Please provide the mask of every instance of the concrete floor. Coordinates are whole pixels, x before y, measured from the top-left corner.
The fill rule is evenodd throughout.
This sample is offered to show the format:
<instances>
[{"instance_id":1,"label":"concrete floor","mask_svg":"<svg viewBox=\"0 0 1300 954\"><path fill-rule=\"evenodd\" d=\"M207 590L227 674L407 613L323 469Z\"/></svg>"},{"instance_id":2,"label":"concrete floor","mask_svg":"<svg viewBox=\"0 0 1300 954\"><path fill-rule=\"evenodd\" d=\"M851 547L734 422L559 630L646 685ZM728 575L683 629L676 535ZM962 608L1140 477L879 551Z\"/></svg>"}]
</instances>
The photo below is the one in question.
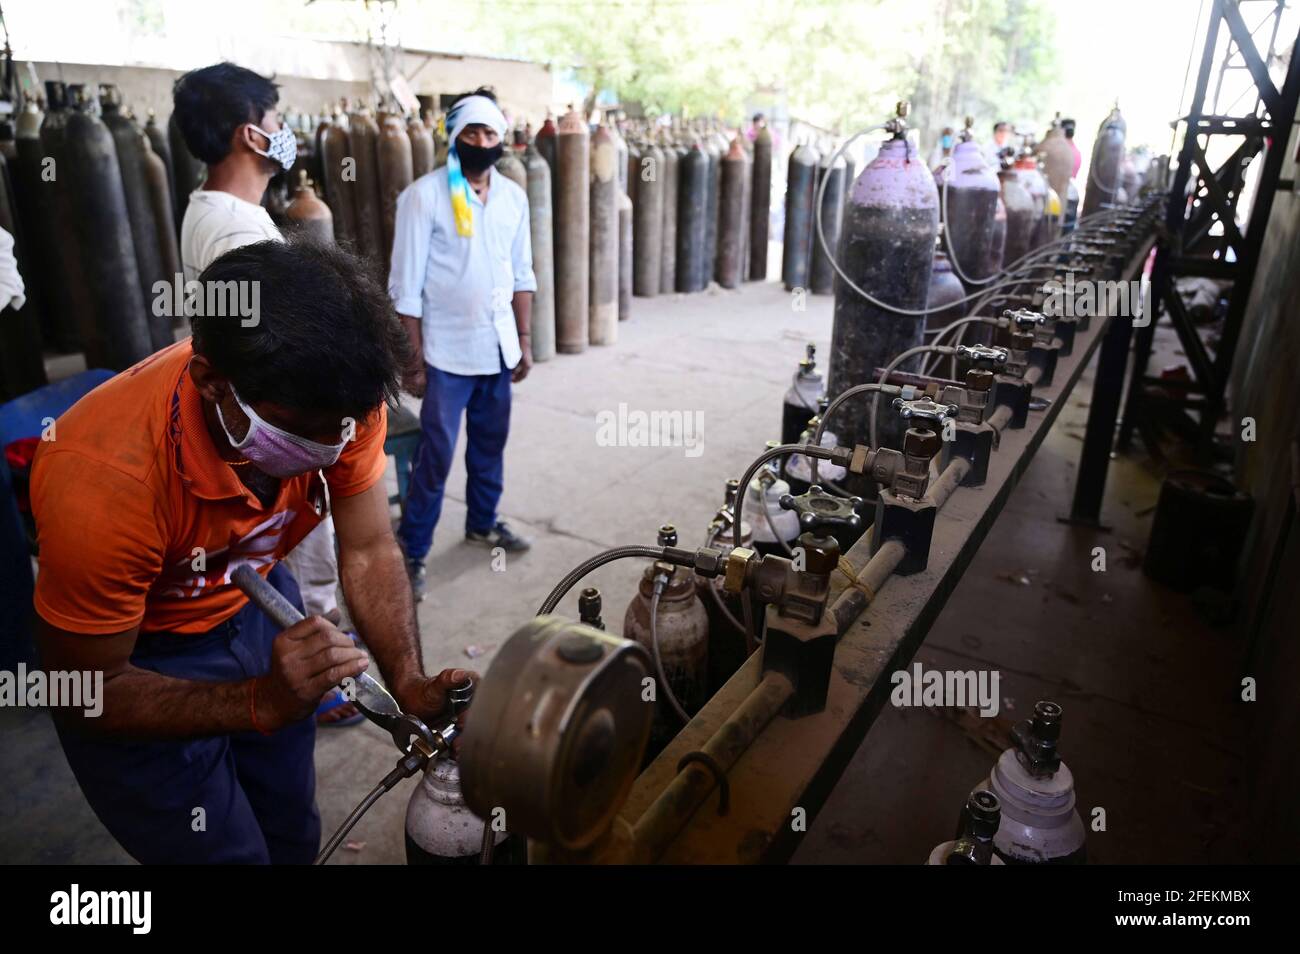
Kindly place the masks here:
<instances>
[{"instance_id":1,"label":"concrete floor","mask_svg":"<svg viewBox=\"0 0 1300 954\"><path fill-rule=\"evenodd\" d=\"M920 652L925 666L1000 669L1004 701L1001 720L970 719L960 713L886 708L795 855L798 863L917 862L949 834L964 796L988 771L1012 721L1024 717L1040 697L1065 706L1064 756L1077 777L1081 808L1105 807L1108 831L1091 836L1091 857L1102 862L1236 861L1234 825L1242 802L1239 725L1232 708L1234 647L1196 616L1187 598L1158 589L1136 569L1159 483L1137 460L1119 459L1112 468L1105 513L1115 530L1107 535L1062 526L1054 518L1068 507L1088 393L1085 379ZM536 541L533 550L494 571L490 552L462 544L464 469L458 461L429 565L429 594L419 611L426 668L471 667L485 672L497 647L532 614L562 573L602 547L651 542L662 522L676 523L684 546L702 542L704 527L722 499L723 486L779 431L781 395L809 339L825 354L831 326L831 299L811 297L800 312L777 284L637 301L616 345L542 363L516 392L502 516ZM0 752L8 773L0 798L0 859L11 862L126 862L82 800L44 713L1 710ZM317 745L318 792L325 830L328 834L397 759L391 743L377 728L366 725L320 732ZM703 452L691 458L682 447L598 447L597 413L617 410L621 401L631 409L703 413ZM408 782L379 802L355 829L338 863L401 863ZM625 560L591 575L606 597L605 620L617 632L641 566ZM1108 572L1096 575L1088 568L1093 545L1107 547ZM576 591L559 609L576 617Z\"/></svg>"}]
</instances>

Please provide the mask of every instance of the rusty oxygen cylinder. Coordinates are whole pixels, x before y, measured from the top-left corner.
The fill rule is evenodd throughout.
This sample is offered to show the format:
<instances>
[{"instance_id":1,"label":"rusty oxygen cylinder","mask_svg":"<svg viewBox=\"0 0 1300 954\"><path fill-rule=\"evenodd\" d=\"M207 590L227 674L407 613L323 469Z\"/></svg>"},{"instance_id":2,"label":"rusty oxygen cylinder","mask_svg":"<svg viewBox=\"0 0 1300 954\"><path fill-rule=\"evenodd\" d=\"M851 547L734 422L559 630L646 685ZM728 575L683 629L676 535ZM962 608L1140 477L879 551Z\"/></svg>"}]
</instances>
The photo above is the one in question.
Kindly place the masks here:
<instances>
[{"instance_id":1,"label":"rusty oxygen cylinder","mask_svg":"<svg viewBox=\"0 0 1300 954\"><path fill-rule=\"evenodd\" d=\"M411 143L404 123L400 117L390 114L381 114L377 144L378 172L382 213L381 220L383 242L381 259L384 265L384 276L386 280L392 252L397 197L413 180L413 165Z\"/></svg>"},{"instance_id":2,"label":"rusty oxygen cylinder","mask_svg":"<svg viewBox=\"0 0 1300 954\"><path fill-rule=\"evenodd\" d=\"M0 401L14 398L47 384L41 337L42 310L48 310L39 299L39 290L33 279L36 267L16 203L11 158L16 159L17 149L12 125L6 121L0 124L0 226L11 235L17 268L26 288L25 303L12 314L0 313Z\"/></svg>"},{"instance_id":3,"label":"rusty oxygen cylinder","mask_svg":"<svg viewBox=\"0 0 1300 954\"><path fill-rule=\"evenodd\" d=\"M715 277L721 287L731 289L738 287L741 281L742 271L741 255L744 199L744 180L747 164L739 139L734 139L727 153L721 160L717 265Z\"/></svg>"},{"instance_id":4,"label":"rusty oxygen cylinder","mask_svg":"<svg viewBox=\"0 0 1300 954\"><path fill-rule=\"evenodd\" d=\"M144 154L148 141L134 121L122 113L120 93L112 84L101 84L99 88L103 123L112 135L127 209L136 265L135 279L139 284L143 301L150 304L156 295L155 286L160 282L173 280L174 273L165 273L160 253L160 247L146 175ZM169 316L154 315L151 307L148 313L151 340L155 351L174 343Z\"/></svg>"},{"instance_id":5,"label":"rusty oxygen cylinder","mask_svg":"<svg viewBox=\"0 0 1300 954\"><path fill-rule=\"evenodd\" d=\"M162 163L167 176L169 203L173 216L171 227L173 232L178 234L175 225L175 208L176 204L175 175L170 145L165 129L158 124L154 111L148 110L144 131L152 150Z\"/></svg>"},{"instance_id":6,"label":"rusty oxygen cylinder","mask_svg":"<svg viewBox=\"0 0 1300 954\"><path fill-rule=\"evenodd\" d=\"M81 91L67 119L58 167L69 198L69 208L80 255L81 274L93 307L78 316L87 366L123 371L154 351L149 319L151 313L141 292L126 197L113 137L106 125L90 112L90 105Z\"/></svg>"},{"instance_id":7,"label":"rusty oxygen cylinder","mask_svg":"<svg viewBox=\"0 0 1300 954\"><path fill-rule=\"evenodd\" d=\"M618 216L617 153L615 144L604 125L598 127L591 138L590 213L590 317L589 341L593 345L612 345L617 339L618 303Z\"/></svg>"},{"instance_id":8,"label":"rusty oxygen cylinder","mask_svg":"<svg viewBox=\"0 0 1300 954\"><path fill-rule=\"evenodd\" d=\"M413 116L407 120L406 127L408 137L410 141L412 160L412 175L415 180L431 172L434 166L434 155L435 151L432 133L417 117Z\"/></svg>"},{"instance_id":9,"label":"rusty oxygen cylinder","mask_svg":"<svg viewBox=\"0 0 1300 954\"><path fill-rule=\"evenodd\" d=\"M611 117L604 124L614 145L616 156L616 180L619 191L630 196L629 183L629 146L617 127L617 121Z\"/></svg>"},{"instance_id":10,"label":"rusty oxygen cylinder","mask_svg":"<svg viewBox=\"0 0 1300 954\"><path fill-rule=\"evenodd\" d=\"M951 164L944 173L940 184L941 214L945 218L944 245L950 260L955 260L955 269L973 281L966 290L973 292L985 286L975 282L989 277L990 246L994 241L996 209L1000 193L1000 184L994 171L988 168L980 148L969 135L970 119L954 149Z\"/></svg>"},{"instance_id":11,"label":"rusty oxygen cylinder","mask_svg":"<svg viewBox=\"0 0 1300 954\"><path fill-rule=\"evenodd\" d=\"M16 127L16 159L12 167L19 216L24 225L33 269L31 276L36 285L43 312L41 332L46 347L61 352L69 352L78 350L75 322L74 299L68 275L72 273L66 264L66 233L62 229L57 208L57 186L55 170L45 162L47 154L41 140L41 127L50 122L60 123L66 120L63 85L58 83L46 83L57 88L46 96L50 112L42 116L31 101Z\"/></svg>"},{"instance_id":12,"label":"rusty oxygen cylinder","mask_svg":"<svg viewBox=\"0 0 1300 954\"><path fill-rule=\"evenodd\" d=\"M742 177L741 232L739 263L739 281L743 283L749 280L750 241L750 219L752 212L752 195L753 165L752 146L741 134L736 137L741 145L745 166Z\"/></svg>"},{"instance_id":13,"label":"rusty oxygen cylinder","mask_svg":"<svg viewBox=\"0 0 1300 954\"><path fill-rule=\"evenodd\" d=\"M171 194L171 178L163 161L153 150L151 142L146 138L142 154L154 228L158 243L158 252L165 276L171 281L183 281L182 269L177 238L174 228L174 218Z\"/></svg>"},{"instance_id":14,"label":"rusty oxygen cylinder","mask_svg":"<svg viewBox=\"0 0 1300 954\"><path fill-rule=\"evenodd\" d=\"M632 292L634 245L632 200L624 193L620 192L617 197L618 205L619 238L618 269L618 320L623 321L630 317Z\"/></svg>"},{"instance_id":15,"label":"rusty oxygen cylinder","mask_svg":"<svg viewBox=\"0 0 1300 954\"><path fill-rule=\"evenodd\" d=\"M826 184L820 208L822 231L831 254L835 254L842 225L846 168L841 158L832 165L829 161L832 153L827 153L821 160L818 166L817 189L824 178ZM809 290L815 295L833 294L835 273L831 261L818 236L816 218L810 226L812 249L809 271ZM816 191L812 201L816 204Z\"/></svg>"},{"instance_id":16,"label":"rusty oxygen cylinder","mask_svg":"<svg viewBox=\"0 0 1300 954\"><path fill-rule=\"evenodd\" d=\"M553 186L555 238L554 248L557 349L560 353L578 353L584 351L589 342L590 260L590 138L585 118L571 109L557 125Z\"/></svg>"},{"instance_id":17,"label":"rusty oxygen cylinder","mask_svg":"<svg viewBox=\"0 0 1300 954\"><path fill-rule=\"evenodd\" d=\"M324 245L335 245L333 216L327 204L321 201L317 196L312 182L305 169L299 171L298 180L286 210L286 218L292 230L309 236L315 241Z\"/></svg>"},{"instance_id":18,"label":"rusty oxygen cylinder","mask_svg":"<svg viewBox=\"0 0 1300 954\"><path fill-rule=\"evenodd\" d=\"M536 362L550 360L555 354L555 315L552 202L550 167L534 144L528 147L524 159L527 177L533 268L538 287L534 294L531 313L531 335L533 358Z\"/></svg>"},{"instance_id":19,"label":"rusty oxygen cylinder","mask_svg":"<svg viewBox=\"0 0 1300 954\"><path fill-rule=\"evenodd\" d=\"M348 116L349 142L355 166L355 181L348 183L355 196L357 229L355 250L357 254L372 261L381 269L385 260L383 218L383 205L381 195L378 150L379 127L367 108L363 107Z\"/></svg>"},{"instance_id":20,"label":"rusty oxygen cylinder","mask_svg":"<svg viewBox=\"0 0 1300 954\"><path fill-rule=\"evenodd\" d=\"M753 167L751 193L749 254L749 278L753 281L765 281L767 277L772 166L772 146L770 130L765 126L757 131L753 144Z\"/></svg>"},{"instance_id":21,"label":"rusty oxygen cylinder","mask_svg":"<svg viewBox=\"0 0 1300 954\"><path fill-rule=\"evenodd\" d=\"M701 144L696 139L678 160L678 205L676 240L676 291L686 293L702 291L706 285L704 266L705 236L705 219L707 195L708 159Z\"/></svg>"},{"instance_id":22,"label":"rusty oxygen cylinder","mask_svg":"<svg viewBox=\"0 0 1300 954\"><path fill-rule=\"evenodd\" d=\"M801 144L792 152L788 165L782 274L782 280L786 291L808 287L811 252L812 207L815 200L814 190L819 157L816 151L806 144Z\"/></svg>"},{"instance_id":23,"label":"rusty oxygen cylinder","mask_svg":"<svg viewBox=\"0 0 1300 954\"><path fill-rule=\"evenodd\" d=\"M1037 152L1042 161L1044 174L1050 187L1054 190L1063 202L1067 200L1073 165L1073 151L1064 133L1060 113L1057 111L1048 130L1037 148Z\"/></svg>"},{"instance_id":24,"label":"rusty oxygen cylinder","mask_svg":"<svg viewBox=\"0 0 1300 954\"><path fill-rule=\"evenodd\" d=\"M527 173L523 163L512 149L504 152L495 165L496 170L526 191L527 187Z\"/></svg>"},{"instance_id":25,"label":"rusty oxygen cylinder","mask_svg":"<svg viewBox=\"0 0 1300 954\"><path fill-rule=\"evenodd\" d=\"M653 297L659 293L663 270L664 230L665 167L664 152L652 142L647 142L632 154L637 160L629 170L634 191L633 291L636 296Z\"/></svg>"},{"instance_id":26,"label":"rusty oxygen cylinder","mask_svg":"<svg viewBox=\"0 0 1300 954\"><path fill-rule=\"evenodd\" d=\"M552 186L552 200L554 204L554 191L556 184L556 168L557 128L549 112L534 139L534 144L542 158L547 164Z\"/></svg>"},{"instance_id":27,"label":"rusty oxygen cylinder","mask_svg":"<svg viewBox=\"0 0 1300 954\"><path fill-rule=\"evenodd\" d=\"M659 177L662 187L662 211L659 291L664 294L672 294L675 290L677 260L676 255L678 198L678 166L681 152L666 134L660 144L662 160L661 167L654 173Z\"/></svg>"},{"instance_id":28,"label":"rusty oxygen cylinder","mask_svg":"<svg viewBox=\"0 0 1300 954\"><path fill-rule=\"evenodd\" d=\"M344 164L351 166L352 160L349 135L342 122L342 114L337 114L330 125L323 130L321 138L321 164L324 175L324 192L333 216L336 242L354 251L358 240L358 222L356 205L357 193L356 182Z\"/></svg>"},{"instance_id":29,"label":"rusty oxygen cylinder","mask_svg":"<svg viewBox=\"0 0 1300 954\"><path fill-rule=\"evenodd\" d=\"M1004 168L999 173L1002 200L1006 211L1006 235L1004 245L1003 268L1012 266L1029 252L1036 224L1035 203L1014 168Z\"/></svg>"},{"instance_id":30,"label":"rusty oxygen cylinder","mask_svg":"<svg viewBox=\"0 0 1300 954\"><path fill-rule=\"evenodd\" d=\"M206 175L206 166L190 153L173 112L168 121L167 132L173 179L174 211L176 219L176 231L179 236L190 195L195 189L200 187Z\"/></svg>"},{"instance_id":31,"label":"rusty oxygen cylinder","mask_svg":"<svg viewBox=\"0 0 1300 954\"><path fill-rule=\"evenodd\" d=\"M906 104L899 103L897 117L887 125L893 137L881 144L878 155L863 169L854 183L837 251L838 262L846 275L860 288L889 307L924 312L939 228L939 199L933 176L906 136ZM898 314L869 301L851 289L837 274L828 391L832 400L853 385L876 379L877 371L902 352L922 343L924 322L920 315ZM847 402L840 408L833 425L845 447L868 442L870 401ZM886 427L882 444L891 435Z\"/></svg>"}]
</instances>

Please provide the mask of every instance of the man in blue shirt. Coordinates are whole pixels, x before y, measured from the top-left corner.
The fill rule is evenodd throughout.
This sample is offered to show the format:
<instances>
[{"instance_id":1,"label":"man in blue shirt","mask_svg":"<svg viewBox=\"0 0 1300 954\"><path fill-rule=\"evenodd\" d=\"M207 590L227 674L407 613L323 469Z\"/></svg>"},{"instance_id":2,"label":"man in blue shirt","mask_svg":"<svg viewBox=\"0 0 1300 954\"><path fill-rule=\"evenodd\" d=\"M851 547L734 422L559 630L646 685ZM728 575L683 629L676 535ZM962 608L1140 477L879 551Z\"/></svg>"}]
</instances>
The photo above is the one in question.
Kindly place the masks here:
<instances>
[{"instance_id":1,"label":"man in blue shirt","mask_svg":"<svg viewBox=\"0 0 1300 954\"><path fill-rule=\"evenodd\" d=\"M405 390L422 399L420 443L414 458L405 510L398 533L417 600L423 596L424 563L440 513L462 414L467 422L466 540L518 553L531 545L496 518L503 486L504 450L508 433L512 382L522 381L531 369L530 314L536 282L532 268L528 204L524 190L492 168L502 153L506 122L491 92L482 89L458 98L446 116L450 144L447 164L412 183L398 198L388 290L417 355L424 357L404 375Z\"/></svg>"}]
</instances>

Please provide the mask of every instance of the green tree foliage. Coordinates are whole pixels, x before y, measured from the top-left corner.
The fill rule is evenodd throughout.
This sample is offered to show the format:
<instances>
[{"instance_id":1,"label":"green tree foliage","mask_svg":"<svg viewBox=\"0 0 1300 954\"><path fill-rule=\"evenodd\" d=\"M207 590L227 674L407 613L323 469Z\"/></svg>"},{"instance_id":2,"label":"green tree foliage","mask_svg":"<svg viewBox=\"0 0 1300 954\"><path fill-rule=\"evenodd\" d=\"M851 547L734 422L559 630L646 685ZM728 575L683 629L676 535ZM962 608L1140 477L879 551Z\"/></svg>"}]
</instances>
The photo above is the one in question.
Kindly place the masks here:
<instances>
[{"instance_id":1,"label":"green tree foliage","mask_svg":"<svg viewBox=\"0 0 1300 954\"><path fill-rule=\"evenodd\" d=\"M466 26L483 52L497 52L569 66L588 88L612 90L624 101L640 104L646 111L712 116L739 122L749 105L766 100L783 102L793 116L821 126L845 131L884 119L898 98L914 99L913 117L927 134L959 121L967 111L977 118L982 139L994 118L1042 120L1054 95L1055 25L1042 0L716 0L622 0L618 2L482 0L462 10L472 19Z\"/></svg>"}]
</instances>

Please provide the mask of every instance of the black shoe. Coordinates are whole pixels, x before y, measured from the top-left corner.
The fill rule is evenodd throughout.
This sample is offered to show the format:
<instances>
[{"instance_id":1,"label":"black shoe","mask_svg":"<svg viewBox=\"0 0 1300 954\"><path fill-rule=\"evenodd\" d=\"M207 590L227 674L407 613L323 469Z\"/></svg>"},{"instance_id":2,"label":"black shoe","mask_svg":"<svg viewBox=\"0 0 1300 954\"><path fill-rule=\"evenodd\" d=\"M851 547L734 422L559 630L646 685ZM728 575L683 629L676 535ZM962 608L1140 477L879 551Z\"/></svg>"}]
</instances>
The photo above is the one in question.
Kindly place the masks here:
<instances>
[{"instance_id":1,"label":"black shoe","mask_svg":"<svg viewBox=\"0 0 1300 954\"><path fill-rule=\"evenodd\" d=\"M467 531L465 537L467 541L495 548L500 547L507 552L523 552L530 549L532 543L529 539L515 535L504 522L497 522L493 528L486 532L479 532Z\"/></svg>"},{"instance_id":2,"label":"black shoe","mask_svg":"<svg viewBox=\"0 0 1300 954\"><path fill-rule=\"evenodd\" d=\"M421 602L425 594L425 569L423 561L406 559L405 564L409 581L411 585L414 602Z\"/></svg>"}]
</instances>

